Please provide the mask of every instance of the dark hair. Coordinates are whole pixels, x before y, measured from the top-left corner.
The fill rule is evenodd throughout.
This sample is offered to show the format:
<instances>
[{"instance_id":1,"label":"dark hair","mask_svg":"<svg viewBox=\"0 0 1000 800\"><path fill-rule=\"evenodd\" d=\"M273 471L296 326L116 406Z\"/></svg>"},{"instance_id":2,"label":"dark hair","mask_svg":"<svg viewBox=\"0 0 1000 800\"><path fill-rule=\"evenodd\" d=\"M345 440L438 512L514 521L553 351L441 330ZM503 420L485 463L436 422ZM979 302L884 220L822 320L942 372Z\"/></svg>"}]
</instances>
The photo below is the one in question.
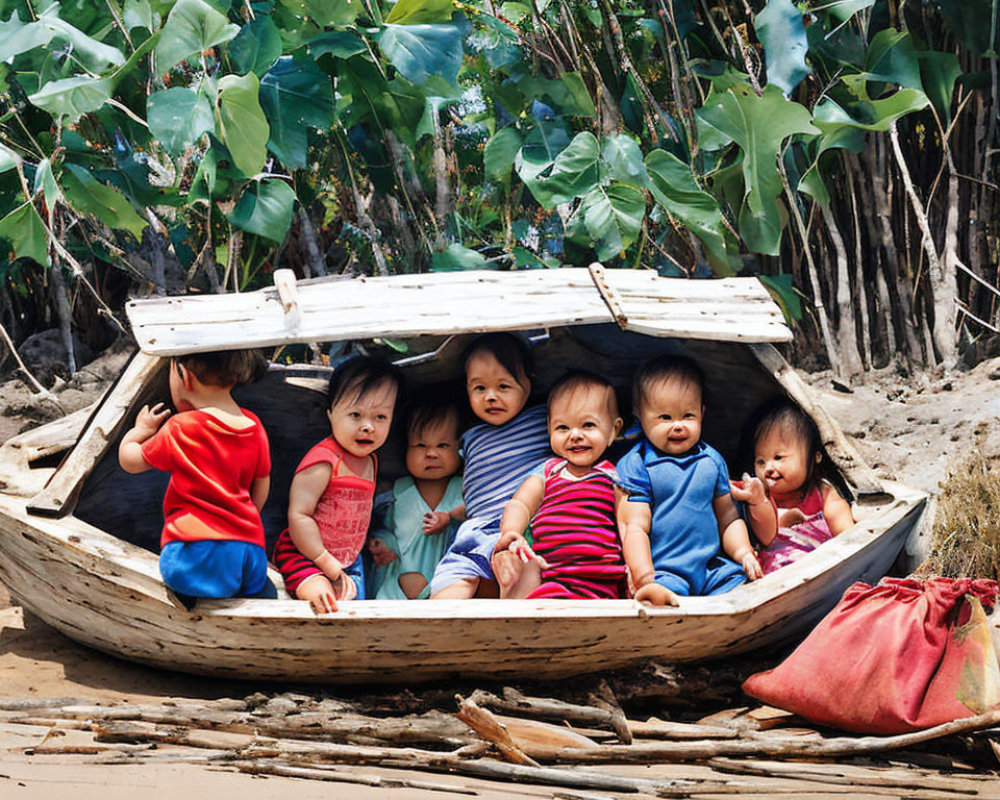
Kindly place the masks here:
<instances>
[{"instance_id":1,"label":"dark hair","mask_svg":"<svg viewBox=\"0 0 1000 800\"><path fill-rule=\"evenodd\" d=\"M705 375L693 360L684 356L662 355L647 362L634 374L631 391L633 411L637 412L654 384L672 379L677 379L697 385L702 397L702 405L706 405Z\"/></svg>"},{"instance_id":2,"label":"dark hair","mask_svg":"<svg viewBox=\"0 0 1000 800\"><path fill-rule=\"evenodd\" d=\"M404 433L407 439L412 435L419 435L428 425L441 420L450 419L454 421L456 437L458 435L461 422L461 416L458 405L449 398L442 399L438 394L425 390L409 402L405 411L405 420Z\"/></svg>"},{"instance_id":3,"label":"dark hair","mask_svg":"<svg viewBox=\"0 0 1000 800\"><path fill-rule=\"evenodd\" d=\"M533 372L533 363L531 351L526 342L511 333L495 332L478 337L469 344L463 353L461 364L464 373L468 363L472 357L481 353L492 355L501 365L519 384L526 380L531 383Z\"/></svg>"},{"instance_id":4,"label":"dark hair","mask_svg":"<svg viewBox=\"0 0 1000 800\"><path fill-rule=\"evenodd\" d=\"M192 373L202 384L227 388L252 382L263 376L267 369L267 363L257 351L247 349L204 352L175 356L174 362Z\"/></svg>"},{"instance_id":5,"label":"dark hair","mask_svg":"<svg viewBox=\"0 0 1000 800\"><path fill-rule=\"evenodd\" d=\"M327 407L331 408L354 392L359 397L388 380L397 388L397 402L403 385L402 373L398 368L382 357L368 356L353 356L339 363L330 378L327 395Z\"/></svg>"},{"instance_id":6,"label":"dark hair","mask_svg":"<svg viewBox=\"0 0 1000 800\"><path fill-rule=\"evenodd\" d=\"M606 390L611 399L609 409L614 417L618 415L617 399L613 385L606 378L586 370L572 370L563 374L550 389L547 400L547 410L550 414L554 401L564 396L583 389L598 388Z\"/></svg>"},{"instance_id":7,"label":"dark hair","mask_svg":"<svg viewBox=\"0 0 1000 800\"><path fill-rule=\"evenodd\" d=\"M804 487L811 488L822 475L823 471L815 456L817 453L824 457L821 437L815 422L797 405L787 398L780 396L766 401L756 408L750 417L746 429L750 433L744 444L745 456L749 458L750 465L754 464L758 444L765 437L775 431L782 431L806 443L807 449L807 471Z\"/></svg>"}]
</instances>

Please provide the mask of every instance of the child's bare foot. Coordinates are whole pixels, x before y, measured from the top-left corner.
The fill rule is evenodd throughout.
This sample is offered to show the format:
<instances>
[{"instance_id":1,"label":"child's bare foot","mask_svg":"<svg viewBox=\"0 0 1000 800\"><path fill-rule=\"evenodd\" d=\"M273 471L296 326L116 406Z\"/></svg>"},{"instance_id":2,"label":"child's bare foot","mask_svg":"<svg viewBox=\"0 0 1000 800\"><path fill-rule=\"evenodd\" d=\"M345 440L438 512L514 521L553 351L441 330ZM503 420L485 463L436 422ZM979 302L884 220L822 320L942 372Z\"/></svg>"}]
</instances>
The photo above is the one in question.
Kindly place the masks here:
<instances>
[{"instance_id":1,"label":"child's bare foot","mask_svg":"<svg viewBox=\"0 0 1000 800\"><path fill-rule=\"evenodd\" d=\"M640 602L644 602L657 606L678 606L678 598L672 591L654 582L646 584L638 589L635 593L635 599Z\"/></svg>"}]
</instances>

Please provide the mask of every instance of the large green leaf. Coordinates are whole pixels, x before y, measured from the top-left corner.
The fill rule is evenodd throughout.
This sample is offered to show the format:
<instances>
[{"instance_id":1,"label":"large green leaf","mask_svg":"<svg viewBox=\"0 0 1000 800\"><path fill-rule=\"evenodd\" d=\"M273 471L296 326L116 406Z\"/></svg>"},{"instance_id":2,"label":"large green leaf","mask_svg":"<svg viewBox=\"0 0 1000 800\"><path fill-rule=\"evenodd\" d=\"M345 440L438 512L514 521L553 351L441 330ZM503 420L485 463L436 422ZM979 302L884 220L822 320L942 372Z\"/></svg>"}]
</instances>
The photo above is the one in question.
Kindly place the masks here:
<instances>
[{"instance_id":1,"label":"large green leaf","mask_svg":"<svg viewBox=\"0 0 1000 800\"><path fill-rule=\"evenodd\" d=\"M22 161L21 157L13 150L0 143L0 173L13 169Z\"/></svg>"},{"instance_id":2,"label":"large green leaf","mask_svg":"<svg viewBox=\"0 0 1000 800\"><path fill-rule=\"evenodd\" d=\"M620 182L613 182L605 186L598 186L583 198L579 211L583 216L584 224L599 258L604 261L620 255L639 237L646 209L645 195L640 189Z\"/></svg>"},{"instance_id":3,"label":"large green leaf","mask_svg":"<svg viewBox=\"0 0 1000 800\"><path fill-rule=\"evenodd\" d=\"M308 41L309 51L315 59L319 59L322 55L328 54L341 59L346 59L368 51L365 43L359 35L351 31L328 31Z\"/></svg>"},{"instance_id":4,"label":"large green leaf","mask_svg":"<svg viewBox=\"0 0 1000 800\"><path fill-rule=\"evenodd\" d=\"M364 9L363 4L358 0L281 0L281 4L297 15L307 17L321 27L351 25Z\"/></svg>"},{"instance_id":5,"label":"large green leaf","mask_svg":"<svg viewBox=\"0 0 1000 800\"><path fill-rule=\"evenodd\" d=\"M955 82L963 72L955 52L919 51L919 58L921 77L924 90L934 106L945 127L951 123L951 106Z\"/></svg>"},{"instance_id":6,"label":"large green leaf","mask_svg":"<svg viewBox=\"0 0 1000 800\"><path fill-rule=\"evenodd\" d=\"M306 166L306 126L327 130L333 123L334 96L329 77L309 58L297 60L287 56L278 60L262 79L260 87L260 103L270 125L270 138L268 146L286 166L300 168Z\"/></svg>"},{"instance_id":7,"label":"large green leaf","mask_svg":"<svg viewBox=\"0 0 1000 800\"><path fill-rule=\"evenodd\" d=\"M62 190L69 204L79 213L92 214L111 228L127 230L139 239L147 222L138 215L125 197L115 190L97 181L84 167L71 163L65 163L62 175Z\"/></svg>"},{"instance_id":8,"label":"large green leaf","mask_svg":"<svg viewBox=\"0 0 1000 800\"><path fill-rule=\"evenodd\" d=\"M406 24L445 23L450 21L455 8L453 0L399 0L392 8L389 14L385 18L385 22L391 24Z\"/></svg>"},{"instance_id":9,"label":"large green leaf","mask_svg":"<svg viewBox=\"0 0 1000 800\"><path fill-rule=\"evenodd\" d=\"M252 71L261 76L281 55L283 48L280 31L270 16L260 15L242 27L236 37L232 40L227 48L227 53L234 71L240 75Z\"/></svg>"},{"instance_id":10,"label":"large green leaf","mask_svg":"<svg viewBox=\"0 0 1000 800\"><path fill-rule=\"evenodd\" d=\"M778 304L782 311L786 321L790 324L802 318L802 311L801 302L798 294L795 290L793 276L787 273L781 273L775 276L759 275L758 278Z\"/></svg>"},{"instance_id":11,"label":"large green leaf","mask_svg":"<svg viewBox=\"0 0 1000 800\"><path fill-rule=\"evenodd\" d=\"M147 120L152 133L173 155L179 155L199 139L204 132L215 132L215 121L211 103L203 92L181 87L158 91L149 95L147 102Z\"/></svg>"},{"instance_id":12,"label":"large green leaf","mask_svg":"<svg viewBox=\"0 0 1000 800\"><path fill-rule=\"evenodd\" d=\"M875 0L835 0L830 4L822 3L834 19L840 22L845 22L860 11L869 8L875 4Z\"/></svg>"},{"instance_id":13,"label":"large green leaf","mask_svg":"<svg viewBox=\"0 0 1000 800\"><path fill-rule=\"evenodd\" d=\"M828 135L832 135L839 126L848 126L871 131L886 131L891 123L903 116L925 108L930 101L922 92L910 89L901 89L889 97L876 101L862 100L851 104L845 109L829 97L825 98L815 107L813 120L816 126Z\"/></svg>"},{"instance_id":14,"label":"large green leaf","mask_svg":"<svg viewBox=\"0 0 1000 800\"><path fill-rule=\"evenodd\" d=\"M20 54L47 45L52 38L53 34L52 30L35 22L22 22L16 8L7 22L0 21L0 63L7 61Z\"/></svg>"},{"instance_id":15,"label":"large green leaf","mask_svg":"<svg viewBox=\"0 0 1000 800\"><path fill-rule=\"evenodd\" d=\"M760 97L749 88L739 89L733 88L724 93L711 95L697 114L701 126L708 126L737 144L744 154L742 166L745 194L739 217L739 231L748 247L755 252L778 255L780 242L781 222L777 201L782 189L776 165L779 149L786 138L795 134L815 134L821 132L810 123L809 113L804 107L785 98L778 87L768 84Z\"/></svg>"},{"instance_id":16,"label":"large green leaf","mask_svg":"<svg viewBox=\"0 0 1000 800\"><path fill-rule=\"evenodd\" d=\"M228 217L231 223L242 230L255 234L279 243L283 240L290 226L296 198L294 192L285 181L278 179L264 179L245 191Z\"/></svg>"},{"instance_id":17,"label":"large green leaf","mask_svg":"<svg viewBox=\"0 0 1000 800\"><path fill-rule=\"evenodd\" d=\"M589 92L580 75L574 72L568 72L553 80L533 75L522 77L516 80L516 87L527 99L543 98L558 112L564 115L594 117L595 111Z\"/></svg>"},{"instance_id":18,"label":"large green leaf","mask_svg":"<svg viewBox=\"0 0 1000 800\"><path fill-rule=\"evenodd\" d=\"M5 239L11 242L15 258L27 257L43 265L49 264L47 235L42 221L32 203L27 202L0 219L0 239Z\"/></svg>"},{"instance_id":19,"label":"large green leaf","mask_svg":"<svg viewBox=\"0 0 1000 800\"><path fill-rule=\"evenodd\" d=\"M734 274L737 270L734 264L735 260L728 251L726 232L721 211L715 198L701 189L695 179L690 166L671 154L661 149L655 149L648 154L645 160L645 169L648 176L647 186L658 203L665 208L703 243L709 264L715 274L722 276Z\"/></svg>"},{"instance_id":20,"label":"large green leaf","mask_svg":"<svg viewBox=\"0 0 1000 800\"><path fill-rule=\"evenodd\" d=\"M539 204L546 209L552 209L557 205L589 192L598 184L600 148L598 141L590 132L584 131L576 135L570 144L550 161L539 161L533 160L536 155L545 155L543 151L524 146L514 161L519 175Z\"/></svg>"},{"instance_id":21,"label":"large green leaf","mask_svg":"<svg viewBox=\"0 0 1000 800\"><path fill-rule=\"evenodd\" d=\"M64 199L61 190L56 182L52 169L50 158L44 158L37 165L34 182L33 191L36 192L41 191L44 197L46 204L50 209L55 207L55 203Z\"/></svg>"},{"instance_id":22,"label":"large green leaf","mask_svg":"<svg viewBox=\"0 0 1000 800\"><path fill-rule=\"evenodd\" d=\"M645 185L647 181L646 169L644 164L642 151L634 139L626 134L616 134L606 138L603 143L601 155L603 161L606 166L606 173L609 178L637 185Z\"/></svg>"},{"instance_id":23,"label":"large green leaf","mask_svg":"<svg viewBox=\"0 0 1000 800\"><path fill-rule=\"evenodd\" d=\"M500 130L485 143L483 154L483 164L486 177L494 179L504 178L508 175L518 152L522 145L522 137L512 125Z\"/></svg>"},{"instance_id":24,"label":"large green leaf","mask_svg":"<svg viewBox=\"0 0 1000 800\"><path fill-rule=\"evenodd\" d=\"M93 72L101 72L110 66L122 65L126 59L119 49L92 38L58 16L59 8L58 4L53 4L41 14L35 24L49 28L52 32L54 40L67 42L72 49L73 55L85 68Z\"/></svg>"},{"instance_id":25,"label":"large green leaf","mask_svg":"<svg viewBox=\"0 0 1000 800\"><path fill-rule=\"evenodd\" d=\"M869 81L882 81L895 83L904 88L922 90L919 63L916 49L908 32L899 32L889 28L878 31L873 38L867 53L865 67Z\"/></svg>"},{"instance_id":26,"label":"large green leaf","mask_svg":"<svg viewBox=\"0 0 1000 800\"><path fill-rule=\"evenodd\" d=\"M790 94L811 71L805 59L809 48L802 12L789 0L768 0L766 8L755 16L755 26L758 37L764 48L768 83L777 85L786 95Z\"/></svg>"},{"instance_id":27,"label":"large green leaf","mask_svg":"<svg viewBox=\"0 0 1000 800\"><path fill-rule=\"evenodd\" d=\"M59 4L52 4L34 22L22 23L16 9L7 22L0 22L0 63L37 47L47 47L53 42L65 42L71 47L74 59L93 72L101 72L110 66L124 64L125 58L119 49L103 43L87 35L59 17Z\"/></svg>"},{"instance_id":28,"label":"large green leaf","mask_svg":"<svg viewBox=\"0 0 1000 800\"><path fill-rule=\"evenodd\" d=\"M462 30L457 24L440 24L386 25L379 38L379 44L384 54L405 77L416 84L424 83L433 76L441 76L449 83L455 83L462 60Z\"/></svg>"},{"instance_id":29,"label":"large green leaf","mask_svg":"<svg viewBox=\"0 0 1000 800\"><path fill-rule=\"evenodd\" d=\"M27 98L31 103L57 117L66 116L72 122L84 114L98 110L110 99L113 90L111 78L94 78L83 76L78 76L49 82Z\"/></svg>"},{"instance_id":30,"label":"large green leaf","mask_svg":"<svg viewBox=\"0 0 1000 800\"><path fill-rule=\"evenodd\" d=\"M170 11L162 30L163 34L156 47L157 68L161 73L167 71L175 65L193 56L233 39L241 29L238 25L229 23L227 18L202 0L178 0Z\"/></svg>"},{"instance_id":31,"label":"large green leaf","mask_svg":"<svg viewBox=\"0 0 1000 800\"><path fill-rule=\"evenodd\" d=\"M235 166L250 177L260 171L266 161L269 126L258 99L260 83L252 72L244 76L227 75L219 80L218 103L218 135L229 151Z\"/></svg>"},{"instance_id":32,"label":"large green leaf","mask_svg":"<svg viewBox=\"0 0 1000 800\"><path fill-rule=\"evenodd\" d=\"M122 10L122 21L126 28L130 31L135 28L143 28L153 32L154 28L154 15L149 0L125 0Z\"/></svg>"},{"instance_id":33,"label":"large green leaf","mask_svg":"<svg viewBox=\"0 0 1000 800\"><path fill-rule=\"evenodd\" d=\"M486 259L478 252L453 242L445 251L433 253L432 262L432 271L452 271L472 269L484 269L489 268Z\"/></svg>"}]
</instances>

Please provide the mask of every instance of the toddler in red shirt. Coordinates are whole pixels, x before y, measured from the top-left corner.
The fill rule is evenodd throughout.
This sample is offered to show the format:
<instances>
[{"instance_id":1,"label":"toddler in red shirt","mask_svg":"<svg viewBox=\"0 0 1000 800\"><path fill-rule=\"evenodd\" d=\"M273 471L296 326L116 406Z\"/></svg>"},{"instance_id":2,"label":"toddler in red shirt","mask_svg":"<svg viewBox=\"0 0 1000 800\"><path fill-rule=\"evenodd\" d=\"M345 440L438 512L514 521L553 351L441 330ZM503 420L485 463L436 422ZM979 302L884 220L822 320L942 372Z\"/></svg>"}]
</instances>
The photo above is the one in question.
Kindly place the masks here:
<instances>
[{"instance_id":1,"label":"toddler in red shirt","mask_svg":"<svg viewBox=\"0 0 1000 800\"><path fill-rule=\"evenodd\" d=\"M277 592L268 579L264 531L260 513L270 487L270 455L267 435L258 417L236 404L230 390L255 378L259 361L253 352L244 350L201 353L170 359L169 386L175 414L162 403L141 408L133 428L126 433L119 446L119 463L126 472L139 473L153 468L171 473L163 504L165 523L161 538L160 570L165 583L188 605L192 598L275 597Z\"/></svg>"}]
</instances>

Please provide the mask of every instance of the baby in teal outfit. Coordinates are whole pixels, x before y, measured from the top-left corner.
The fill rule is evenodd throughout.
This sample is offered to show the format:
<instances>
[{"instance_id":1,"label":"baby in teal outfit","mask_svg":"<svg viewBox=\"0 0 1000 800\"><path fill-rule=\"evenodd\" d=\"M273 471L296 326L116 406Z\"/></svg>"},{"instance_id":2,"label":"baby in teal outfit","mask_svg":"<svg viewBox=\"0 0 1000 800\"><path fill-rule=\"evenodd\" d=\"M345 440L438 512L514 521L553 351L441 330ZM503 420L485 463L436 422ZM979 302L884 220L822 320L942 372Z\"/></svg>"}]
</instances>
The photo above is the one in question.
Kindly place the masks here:
<instances>
[{"instance_id":1,"label":"baby in teal outfit","mask_svg":"<svg viewBox=\"0 0 1000 800\"><path fill-rule=\"evenodd\" d=\"M376 499L369 549L376 567L372 599L411 599L420 597L449 543L452 523L464 519L458 435L459 415L457 407L429 397L412 403L407 416L405 464L409 475L396 480L391 491Z\"/></svg>"}]
</instances>

